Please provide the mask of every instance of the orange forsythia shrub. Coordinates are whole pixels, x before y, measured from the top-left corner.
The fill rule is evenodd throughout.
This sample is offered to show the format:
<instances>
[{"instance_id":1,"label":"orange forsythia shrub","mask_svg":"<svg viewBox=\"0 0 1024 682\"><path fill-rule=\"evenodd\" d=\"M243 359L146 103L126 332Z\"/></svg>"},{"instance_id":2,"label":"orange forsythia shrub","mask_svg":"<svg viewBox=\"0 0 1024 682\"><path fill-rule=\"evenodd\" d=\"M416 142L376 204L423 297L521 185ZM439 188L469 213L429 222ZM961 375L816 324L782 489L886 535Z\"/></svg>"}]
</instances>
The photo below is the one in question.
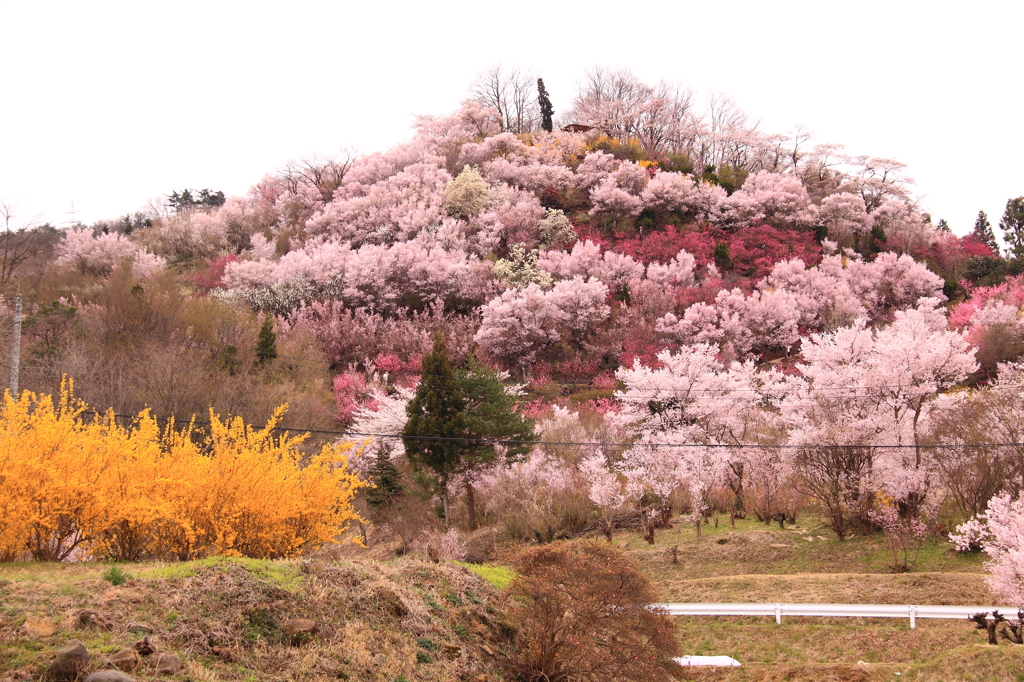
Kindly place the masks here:
<instances>
[{"instance_id":1,"label":"orange forsythia shrub","mask_svg":"<svg viewBox=\"0 0 1024 682\"><path fill-rule=\"evenodd\" d=\"M318 453L304 456L298 449L307 436L274 435L284 409L280 407L265 426L257 429L237 418L223 420L211 411L209 432L201 434L193 424L177 430L172 422L162 430L148 410L141 413L129 424L120 424L113 413L96 415L73 397L69 381L58 398L25 392L16 400L6 393L0 412L0 562L24 558L59 561L71 558L110 558L127 561L148 557L190 559L216 554L270 558L294 556L335 540L357 516L352 505L353 495L365 483L347 469L348 455L356 453L352 444L324 445Z\"/></svg>"}]
</instances>

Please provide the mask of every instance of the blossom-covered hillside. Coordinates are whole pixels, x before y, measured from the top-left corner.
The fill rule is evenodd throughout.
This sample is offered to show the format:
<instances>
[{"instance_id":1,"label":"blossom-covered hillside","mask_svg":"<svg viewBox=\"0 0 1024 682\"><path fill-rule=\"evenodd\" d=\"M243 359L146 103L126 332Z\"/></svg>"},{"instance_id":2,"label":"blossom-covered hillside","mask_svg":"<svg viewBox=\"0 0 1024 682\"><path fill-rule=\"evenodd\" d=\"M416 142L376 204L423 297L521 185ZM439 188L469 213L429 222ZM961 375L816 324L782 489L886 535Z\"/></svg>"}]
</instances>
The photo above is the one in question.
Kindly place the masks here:
<instances>
[{"instance_id":1,"label":"blossom-covered hillside","mask_svg":"<svg viewBox=\"0 0 1024 682\"><path fill-rule=\"evenodd\" d=\"M813 144L805 133L773 134L757 130L727 99L713 98L701 109L689 92L643 84L630 74L595 71L555 127L549 110L512 109L482 90L449 116L419 118L409 141L386 151L299 162L266 176L243 197L176 192L164 212L73 230L52 241L53 258L38 265L28 382L51 387L64 372L80 377L89 402L132 413L154 403L182 419L211 407L259 418L272 400L292 403L291 427L372 436L383 454L363 472L384 481L389 460L407 467L400 438L438 332L452 361L470 376L497 371L518 401L517 414L534 421L543 443L523 455L443 474L437 491L447 506L449 482L464 492L472 529L478 503L484 520L516 540L542 530L576 532L631 508L647 534L681 509L699 526L714 510L778 521L810 504L841 538L866 527L914 533L924 518L931 529L981 513L996 493L1021 489L1018 383L1024 336L1021 258L1003 258L984 214L969 236L959 237L920 211L902 163L846 153L836 144ZM390 508L392 529L421 513L412 501ZM1012 200L1002 227L1013 243Z\"/></svg>"}]
</instances>

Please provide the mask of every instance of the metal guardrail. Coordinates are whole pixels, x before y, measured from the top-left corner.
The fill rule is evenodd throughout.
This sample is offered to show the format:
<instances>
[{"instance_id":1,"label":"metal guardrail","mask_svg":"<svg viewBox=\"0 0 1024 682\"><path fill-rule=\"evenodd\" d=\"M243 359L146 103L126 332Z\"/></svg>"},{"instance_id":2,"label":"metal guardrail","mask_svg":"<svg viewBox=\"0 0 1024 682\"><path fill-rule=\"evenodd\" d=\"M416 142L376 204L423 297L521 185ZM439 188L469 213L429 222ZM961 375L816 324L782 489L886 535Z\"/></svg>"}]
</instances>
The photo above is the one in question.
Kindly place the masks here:
<instances>
[{"instance_id":1,"label":"metal guardrail","mask_svg":"<svg viewBox=\"0 0 1024 682\"><path fill-rule=\"evenodd\" d=\"M1017 616L1017 608L1009 606L904 605L849 604L771 603L658 603L650 606L666 611L671 616L697 615L710 616L774 616L777 623L781 624L783 616L901 618L909 618L911 629L915 629L917 618L965 619L980 612L998 611L1011 618Z\"/></svg>"}]
</instances>

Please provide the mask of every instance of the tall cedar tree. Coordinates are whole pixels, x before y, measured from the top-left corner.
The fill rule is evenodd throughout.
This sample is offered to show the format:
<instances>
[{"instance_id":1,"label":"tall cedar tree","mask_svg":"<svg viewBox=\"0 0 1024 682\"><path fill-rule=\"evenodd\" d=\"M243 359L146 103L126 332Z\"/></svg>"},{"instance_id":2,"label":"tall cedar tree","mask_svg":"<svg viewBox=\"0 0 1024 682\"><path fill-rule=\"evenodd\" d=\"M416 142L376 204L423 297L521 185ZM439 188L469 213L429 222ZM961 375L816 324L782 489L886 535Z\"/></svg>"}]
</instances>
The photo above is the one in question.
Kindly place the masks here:
<instances>
[{"instance_id":1,"label":"tall cedar tree","mask_svg":"<svg viewBox=\"0 0 1024 682\"><path fill-rule=\"evenodd\" d=\"M276 335L273 329L273 318L269 315L265 315L263 322L259 331L255 350L256 360L256 364L263 364L268 362L277 358L276 339Z\"/></svg>"},{"instance_id":2,"label":"tall cedar tree","mask_svg":"<svg viewBox=\"0 0 1024 682\"><path fill-rule=\"evenodd\" d=\"M470 362L458 371L452 370L443 338L435 334L433 351L423 358L422 377L416 395L407 407L409 419L403 432L404 443L408 457L414 465L431 471L442 499L446 524L450 523L449 502L449 483L454 476L464 475L470 531L477 529L474 486L474 474L500 457L507 462L514 461L526 453L535 437L533 420L521 417L515 410L515 399L506 392L497 374L484 366Z\"/></svg>"},{"instance_id":3,"label":"tall cedar tree","mask_svg":"<svg viewBox=\"0 0 1024 682\"><path fill-rule=\"evenodd\" d=\"M465 403L448 357L445 341L440 333L435 333L433 351L423 357L422 364L422 377L414 397L407 406L408 420L402 434L407 457L413 465L433 472L443 506L446 526L450 523L448 488L450 479L458 473L466 446L465 438L466 426Z\"/></svg>"},{"instance_id":4,"label":"tall cedar tree","mask_svg":"<svg viewBox=\"0 0 1024 682\"><path fill-rule=\"evenodd\" d=\"M980 211L976 219L972 235L979 241L992 249L993 253L998 254L999 250L992 226L987 217L987 215L984 211Z\"/></svg>"},{"instance_id":5,"label":"tall cedar tree","mask_svg":"<svg viewBox=\"0 0 1024 682\"><path fill-rule=\"evenodd\" d=\"M542 120L541 126L544 131L552 132L553 128L553 107L543 82L543 78L538 78L537 84L538 88L538 104L540 109Z\"/></svg>"},{"instance_id":6,"label":"tall cedar tree","mask_svg":"<svg viewBox=\"0 0 1024 682\"><path fill-rule=\"evenodd\" d=\"M518 460L528 452L535 437L533 420L525 417L515 411L515 398L508 393L496 373L484 365L470 361L457 372L457 380L465 405L466 436L471 439L458 467L460 473L465 474L465 487L469 527L471 531L476 530L475 492L473 487L474 475L479 468L491 463L500 456L507 463ZM503 442L500 446L495 441Z\"/></svg>"},{"instance_id":7,"label":"tall cedar tree","mask_svg":"<svg viewBox=\"0 0 1024 682\"><path fill-rule=\"evenodd\" d=\"M390 446L382 446L377 449L373 464L368 472L368 478L373 487L368 489L366 495L367 503L373 508L382 507L396 497L402 494L401 475L391 459L392 450Z\"/></svg>"},{"instance_id":8,"label":"tall cedar tree","mask_svg":"<svg viewBox=\"0 0 1024 682\"><path fill-rule=\"evenodd\" d=\"M1024 197L1019 197L1008 200L1000 224L1006 242L1013 256L1019 258L1024 257Z\"/></svg>"}]
</instances>

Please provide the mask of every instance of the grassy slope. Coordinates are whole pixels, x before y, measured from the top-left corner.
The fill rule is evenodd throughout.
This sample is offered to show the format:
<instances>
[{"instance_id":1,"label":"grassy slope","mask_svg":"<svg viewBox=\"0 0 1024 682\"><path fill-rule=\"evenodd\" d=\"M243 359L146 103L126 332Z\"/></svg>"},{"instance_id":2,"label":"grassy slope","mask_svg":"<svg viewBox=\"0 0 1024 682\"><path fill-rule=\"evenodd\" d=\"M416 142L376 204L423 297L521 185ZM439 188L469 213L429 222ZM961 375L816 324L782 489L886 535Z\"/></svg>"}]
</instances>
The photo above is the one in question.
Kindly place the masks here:
<instances>
[{"instance_id":1,"label":"grassy slope","mask_svg":"<svg viewBox=\"0 0 1024 682\"><path fill-rule=\"evenodd\" d=\"M503 617L491 604L496 589L464 567L406 560L388 565L366 561L307 563L216 559L182 564L140 564L123 566L134 578L116 588L101 578L102 565L0 564L0 680L40 679L55 650L74 637L82 640L93 655L93 668L103 667L103 656L132 645L142 637L125 631L129 623L144 622L156 630L152 638L162 648L177 652L187 665L179 680L312 680L337 679L394 681L425 680L495 679L490 652L500 648ZM309 641L293 642L280 631L282 621L295 617L312 618L320 629ZM53 635L32 637L22 627L28 615L44 619L58 627ZM81 608L96 611L111 623L110 629L78 626L74 617ZM134 675L139 680L160 679L156 672L144 668Z\"/></svg>"},{"instance_id":2,"label":"grassy slope","mask_svg":"<svg viewBox=\"0 0 1024 682\"><path fill-rule=\"evenodd\" d=\"M511 577L506 568L435 565L408 559L387 563L360 560L285 562L216 559L182 564L138 564L124 568L135 577L121 588L102 580L102 565L0 564L0 680L37 679L56 648L72 637L82 638L98 659L140 638L123 631L128 622L143 621L155 626L162 646L180 652L188 665L182 680L330 679L411 680L501 679L487 650L500 648L502 617L491 605L496 589L479 576L500 584ZM650 547L635 534L619 534L615 540L653 580L664 601L716 601L974 604L995 603L983 581L983 558L956 556L942 542L924 547L913 573L894 575L886 568L892 560L881 536L859 537L841 543L806 518L804 525L784 530L747 521L707 528L699 541L690 527L658 532L656 545ZM1024 680L1024 647L982 645L984 637L965 621L920 621L915 631L902 619L785 619L781 627L769 618L693 618L677 618L685 654L728 654L745 663L740 669L694 669L683 674L689 679L735 682L751 680L920 680ZM322 626L317 638L298 647L275 628L285 617L312 617ZM82 607L98 611L115 623L110 632L76 627L71 618ZM48 618L60 627L51 637L28 638L20 627L28 615ZM447 660L441 653L445 643L463 647L457 659ZM211 635L227 642L227 657L211 650ZM672 565L669 546L679 543L679 563ZM141 670L136 679L157 679L150 671Z\"/></svg>"},{"instance_id":3,"label":"grassy slope","mask_svg":"<svg viewBox=\"0 0 1024 682\"><path fill-rule=\"evenodd\" d=\"M659 532L652 547L635 535L618 535L615 540L638 562L655 583L665 602L806 602L815 603L998 604L983 581L983 557L952 554L947 543L933 543L923 548L912 573L893 574L887 570L892 558L882 536L856 537L842 543L812 519L804 519L804 525L783 529L750 521L739 521L734 531L725 519L717 528L705 526L701 540L689 526ZM900 619L786 618L780 626L770 618L720 617L677 617L685 653L709 655L728 654L745 664L740 669L695 669L687 672L688 679L738 681L743 680L1024 680L1024 647L987 647L983 636L967 622L944 620L918 621L917 630L909 630L909 622ZM670 545L680 545L679 564L671 564Z\"/></svg>"}]
</instances>

